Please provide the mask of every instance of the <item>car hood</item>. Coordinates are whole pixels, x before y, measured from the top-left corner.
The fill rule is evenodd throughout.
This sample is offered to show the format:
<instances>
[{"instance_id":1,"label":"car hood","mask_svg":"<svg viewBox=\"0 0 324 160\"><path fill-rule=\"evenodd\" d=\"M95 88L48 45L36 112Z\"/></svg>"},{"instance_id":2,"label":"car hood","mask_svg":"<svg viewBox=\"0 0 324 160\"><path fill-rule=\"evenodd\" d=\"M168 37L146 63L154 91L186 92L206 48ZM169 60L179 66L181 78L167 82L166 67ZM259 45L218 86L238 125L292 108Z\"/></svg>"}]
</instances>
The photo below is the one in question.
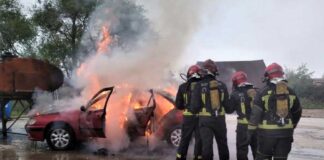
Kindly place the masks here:
<instances>
[{"instance_id":1,"label":"car hood","mask_svg":"<svg viewBox=\"0 0 324 160\"><path fill-rule=\"evenodd\" d=\"M42 108L38 108L34 109L28 113L28 116L39 116L53 114L60 114L74 112L80 112L80 108L75 107L71 108L65 108L59 107L52 105L47 106Z\"/></svg>"}]
</instances>

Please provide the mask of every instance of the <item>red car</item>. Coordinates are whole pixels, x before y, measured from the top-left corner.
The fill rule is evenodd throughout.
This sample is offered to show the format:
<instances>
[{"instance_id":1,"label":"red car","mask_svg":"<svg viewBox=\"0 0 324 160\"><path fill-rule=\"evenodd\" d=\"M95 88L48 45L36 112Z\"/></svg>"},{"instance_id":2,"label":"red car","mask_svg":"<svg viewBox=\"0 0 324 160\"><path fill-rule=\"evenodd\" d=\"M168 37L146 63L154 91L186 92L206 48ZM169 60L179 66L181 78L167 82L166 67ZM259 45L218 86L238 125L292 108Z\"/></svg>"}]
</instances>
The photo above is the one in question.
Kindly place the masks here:
<instances>
[{"instance_id":1,"label":"red car","mask_svg":"<svg viewBox=\"0 0 324 160\"><path fill-rule=\"evenodd\" d=\"M80 109L43 114L37 114L31 117L25 126L29 139L35 141L46 141L50 148L57 150L63 150L68 149L74 146L75 142L85 140L90 137L105 137L104 130L106 109L109 99L113 92L113 87L101 89L97 94L96 93L93 97L86 105L81 107ZM127 132L132 140L140 136L144 136L147 129L155 130L154 134L161 139L165 139L170 143L177 146L181 136L180 125L182 121L181 112L174 110L172 110L163 117L153 129L148 125L152 125L154 123L149 123L152 119L154 115L154 111L159 104L155 102L154 92L150 91L151 95L145 108L135 109L135 116L137 120L137 123L126 122ZM169 101L169 103L174 104L172 99L162 93L157 93L162 97Z\"/></svg>"}]
</instances>

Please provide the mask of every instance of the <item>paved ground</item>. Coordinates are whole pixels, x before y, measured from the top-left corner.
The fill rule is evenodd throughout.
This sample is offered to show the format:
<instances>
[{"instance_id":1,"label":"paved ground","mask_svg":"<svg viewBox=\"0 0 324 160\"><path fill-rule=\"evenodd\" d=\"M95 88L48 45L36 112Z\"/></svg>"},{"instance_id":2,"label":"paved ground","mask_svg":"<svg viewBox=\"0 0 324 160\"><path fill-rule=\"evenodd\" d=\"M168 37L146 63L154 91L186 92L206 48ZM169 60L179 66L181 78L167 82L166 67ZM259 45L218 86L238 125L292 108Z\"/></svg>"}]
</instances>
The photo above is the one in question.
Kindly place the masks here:
<instances>
[{"instance_id":1,"label":"paved ground","mask_svg":"<svg viewBox=\"0 0 324 160\"><path fill-rule=\"evenodd\" d=\"M324 118L324 109L304 109L303 112L303 117L314 118Z\"/></svg>"},{"instance_id":2,"label":"paved ground","mask_svg":"<svg viewBox=\"0 0 324 160\"><path fill-rule=\"evenodd\" d=\"M3 160L73 160L99 160L103 159L122 160L159 159L163 160L174 159L175 150L164 143L161 143L160 147L156 148L155 151L149 151L147 148L145 139L136 144L132 144L130 148L119 153L108 153L108 156L100 156L93 153L99 148L89 144L89 143L82 144L76 149L72 151L50 151L45 142L37 142L37 143L29 141L26 136L18 135L11 135L5 140L0 140L0 159ZM313 160L324 159L324 118L302 118L300 124L295 131L295 136L292 150L289 159L292 160L306 160L304 159ZM235 133L236 121L234 115L227 116L228 130L228 136L231 155L231 159L236 159L235 142ZM23 127L26 120L21 120L15 127L13 131L23 133L24 131ZM191 156L192 150L192 146L189 151ZM217 150L215 148L215 156L217 154ZM217 159L218 155L214 157Z\"/></svg>"}]
</instances>

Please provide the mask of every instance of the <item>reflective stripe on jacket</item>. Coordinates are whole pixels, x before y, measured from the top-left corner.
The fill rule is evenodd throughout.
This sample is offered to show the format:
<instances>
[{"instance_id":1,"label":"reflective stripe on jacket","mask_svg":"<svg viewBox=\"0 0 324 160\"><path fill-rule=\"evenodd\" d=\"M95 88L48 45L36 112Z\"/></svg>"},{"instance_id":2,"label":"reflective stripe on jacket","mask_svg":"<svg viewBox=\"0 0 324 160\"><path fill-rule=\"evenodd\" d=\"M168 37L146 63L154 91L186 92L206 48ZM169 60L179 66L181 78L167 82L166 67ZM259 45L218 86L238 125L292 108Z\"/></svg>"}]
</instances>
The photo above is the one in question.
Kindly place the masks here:
<instances>
[{"instance_id":1,"label":"reflective stripe on jacket","mask_svg":"<svg viewBox=\"0 0 324 160\"><path fill-rule=\"evenodd\" d=\"M285 137L292 136L293 132L293 128L296 126L300 119L302 109L298 98L292 89L288 87L288 91L287 95L285 99L286 103L282 103L286 105L288 109L286 117L280 117L277 112L278 100L277 102L278 95L276 95L276 84L268 83L256 97L254 102L254 106L253 106L248 129L256 127L258 128L258 133L262 135L278 137Z\"/></svg>"}]
</instances>

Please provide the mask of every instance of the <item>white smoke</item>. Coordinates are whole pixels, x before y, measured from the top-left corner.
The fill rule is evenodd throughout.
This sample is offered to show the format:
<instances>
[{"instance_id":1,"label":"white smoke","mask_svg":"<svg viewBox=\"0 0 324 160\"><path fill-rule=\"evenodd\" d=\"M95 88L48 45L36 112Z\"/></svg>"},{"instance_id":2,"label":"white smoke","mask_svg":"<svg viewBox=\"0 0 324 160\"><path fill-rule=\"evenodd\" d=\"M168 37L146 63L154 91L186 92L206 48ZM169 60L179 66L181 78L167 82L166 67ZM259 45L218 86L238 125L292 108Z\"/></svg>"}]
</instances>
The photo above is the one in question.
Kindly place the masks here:
<instances>
[{"instance_id":1,"label":"white smoke","mask_svg":"<svg viewBox=\"0 0 324 160\"><path fill-rule=\"evenodd\" d=\"M127 85L145 90L152 88L164 88L167 84L167 80L170 79L170 71L174 70L179 65L178 60L186 51L187 46L200 25L201 15L201 6L210 2L204 1L182 0L173 1L171 0L156 0L148 2L140 1L135 1L143 6L146 11L145 14L149 19L150 26L146 26L140 23L146 21L126 11L130 10L126 4L133 2L125 0L105 0L102 5L95 10L91 17L88 29L83 38L82 45L89 47L80 51L82 56L89 55L80 59L84 59L82 71L79 67L71 79L71 83L76 88L83 88L81 96L74 99L89 99L95 93L93 84L95 79L96 83L95 89L98 90L103 87L114 86ZM119 88L113 94L108 104L106 120L106 132L109 142L107 147L114 151L118 151L128 146L129 142L129 138L118 122L121 116L129 106L125 106L121 100L127 93ZM100 31L102 26L106 26L110 29L113 41L106 53L100 54L96 54L96 45L92 45L101 41ZM128 34L123 34L124 22L128 28L125 32ZM80 106L80 104L75 104L67 103L72 106ZM123 35L118 37L117 32ZM121 40L124 44L119 44Z\"/></svg>"},{"instance_id":2,"label":"white smoke","mask_svg":"<svg viewBox=\"0 0 324 160\"><path fill-rule=\"evenodd\" d=\"M78 87L82 86L85 92L94 92L91 85L94 76L101 87L120 85L126 84L140 89L161 88L165 87L170 75L169 72L177 66L178 60L186 50L188 44L200 25L201 2L184 0L173 1L169 0L156 0L147 5L143 2L144 8L148 11L146 16L150 17L151 26L144 29L139 27L145 27L138 24L138 18L132 14L121 14L128 17L120 17L120 10L124 9L121 1L114 1L106 0L104 4L95 11L90 22L88 34L98 33L103 25L108 25L112 32L116 31L116 26L120 26L121 19L129 19L134 26L135 33L144 32L134 36L141 35L137 40L131 33L125 37L138 41L130 44L131 48L126 49L111 45L111 48L106 53L93 55L86 59L84 63L85 67L81 75L76 75L73 79L73 83ZM111 101L106 118L107 125L106 134L112 145L108 148L117 151L128 146L129 141L124 130L119 127L118 120L128 106L123 106L122 102L117 102L127 93L119 92L117 88L116 94L112 95ZM151 32L151 27L157 32ZM113 37L117 42L119 37ZM155 33L159 34L157 39ZM113 115L108 113L113 111Z\"/></svg>"},{"instance_id":3,"label":"white smoke","mask_svg":"<svg viewBox=\"0 0 324 160\"><path fill-rule=\"evenodd\" d=\"M43 114L50 113L52 113L62 111L73 110L81 108L79 107L86 104L87 103L87 99L83 98L85 97L80 96L78 91L73 89L72 88L67 86L64 86L55 91L55 94L54 94L50 92L44 91L37 89L33 95L33 97L35 104L33 105L33 109L27 114L31 116L37 113Z\"/></svg>"},{"instance_id":4,"label":"white smoke","mask_svg":"<svg viewBox=\"0 0 324 160\"><path fill-rule=\"evenodd\" d=\"M138 41L135 46L132 44L133 48L126 50L118 48L107 51L108 53L98 56L93 56L87 59L85 63L89 64L87 73L96 75L103 78L103 85L114 85L126 82L131 83L141 88L155 88L164 84L169 75L169 71L174 69L179 66L178 61L181 56L186 52L186 48L192 37L200 27L201 6L210 2L205 1L199 2L191 0L179 0L175 1L167 0L155 0L148 2L136 1L147 10L145 17L150 17L149 21L154 31L158 34L158 38L155 38L156 35L151 32L150 28L143 30L138 25L134 25L133 29L137 32L143 32L138 39L133 39ZM89 33L97 33L101 31L101 26L108 24L112 31L117 25L113 23L120 24L121 15L115 15L116 10L122 8L120 1L111 2L111 0L107 0L99 9L95 11L90 22ZM126 19L133 21L130 24L136 24L137 17L131 14L122 14L122 16L130 16ZM77 79L74 84L86 84L88 74L84 80ZM110 4L108 12L104 7ZM125 36L132 39L132 34ZM115 5L115 8L111 6L111 4Z\"/></svg>"}]
</instances>

